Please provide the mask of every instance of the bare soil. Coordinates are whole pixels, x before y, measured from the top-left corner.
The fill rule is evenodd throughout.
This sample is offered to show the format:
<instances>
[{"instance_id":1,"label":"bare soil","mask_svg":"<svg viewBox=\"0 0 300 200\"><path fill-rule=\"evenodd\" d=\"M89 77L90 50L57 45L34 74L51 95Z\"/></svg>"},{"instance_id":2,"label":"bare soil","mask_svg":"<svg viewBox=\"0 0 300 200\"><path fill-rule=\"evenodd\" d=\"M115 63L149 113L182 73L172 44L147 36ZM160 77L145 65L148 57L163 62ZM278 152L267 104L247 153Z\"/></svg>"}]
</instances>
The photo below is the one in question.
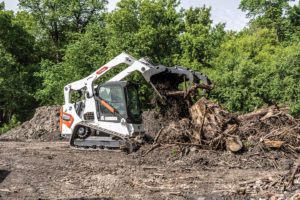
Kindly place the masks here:
<instances>
[{"instance_id":1,"label":"bare soil","mask_svg":"<svg viewBox=\"0 0 300 200\"><path fill-rule=\"evenodd\" d=\"M157 148L143 158L142 153L149 147L145 146L137 152L132 154L127 154L123 152L113 152L97 150L83 150L70 148L67 141L53 142L44 142L34 141L28 142L0 141L0 199L254 199L263 198L268 199L273 196L279 199L286 199L290 197L297 199L296 195L300 196L300 176L295 178L294 185L288 188L284 188L284 183L289 176L291 168L297 156L276 151L266 152L262 155L236 155L229 152L223 152L209 151L193 148L183 156L178 147L173 145Z\"/></svg>"}]
</instances>

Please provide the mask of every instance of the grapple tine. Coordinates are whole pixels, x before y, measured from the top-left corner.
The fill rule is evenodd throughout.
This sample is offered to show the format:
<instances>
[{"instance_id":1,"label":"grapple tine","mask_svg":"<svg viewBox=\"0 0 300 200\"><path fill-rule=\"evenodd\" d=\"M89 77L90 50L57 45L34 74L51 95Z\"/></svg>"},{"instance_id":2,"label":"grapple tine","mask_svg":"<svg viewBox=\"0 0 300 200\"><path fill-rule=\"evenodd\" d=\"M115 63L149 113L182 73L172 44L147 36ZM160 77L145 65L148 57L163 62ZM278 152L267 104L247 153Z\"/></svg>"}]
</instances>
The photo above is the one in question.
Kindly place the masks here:
<instances>
[{"instance_id":1,"label":"grapple tine","mask_svg":"<svg viewBox=\"0 0 300 200\"><path fill-rule=\"evenodd\" d=\"M196 76L198 80L197 81L198 85L200 83L200 79L204 84L209 85L213 84L213 83L206 75L199 72L195 72L195 76Z\"/></svg>"},{"instance_id":2,"label":"grapple tine","mask_svg":"<svg viewBox=\"0 0 300 200\"><path fill-rule=\"evenodd\" d=\"M212 81L205 75L199 72L194 72L194 71L184 67L180 66L168 67L161 65L157 66L151 66L150 70L144 71L143 75L146 81L150 83L156 92L161 91L161 90L154 87L158 84L169 83L171 82L173 89L177 87L178 87L179 84L184 82L186 86L186 81L189 81L189 86L184 90L186 91L184 96L187 96L194 85L199 85L202 80L202 84L208 85L208 86L212 84ZM160 97L164 95L158 94ZM203 91L207 92L207 89Z\"/></svg>"},{"instance_id":3,"label":"grapple tine","mask_svg":"<svg viewBox=\"0 0 300 200\"><path fill-rule=\"evenodd\" d=\"M187 89L187 94L188 94L195 81L194 71L193 71L181 66L176 66L174 67L169 67L169 69L173 72L170 72L178 75L178 76L183 78L182 81L183 79L182 83L184 80L184 76L186 81L187 79L189 82L189 87Z\"/></svg>"}]
</instances>

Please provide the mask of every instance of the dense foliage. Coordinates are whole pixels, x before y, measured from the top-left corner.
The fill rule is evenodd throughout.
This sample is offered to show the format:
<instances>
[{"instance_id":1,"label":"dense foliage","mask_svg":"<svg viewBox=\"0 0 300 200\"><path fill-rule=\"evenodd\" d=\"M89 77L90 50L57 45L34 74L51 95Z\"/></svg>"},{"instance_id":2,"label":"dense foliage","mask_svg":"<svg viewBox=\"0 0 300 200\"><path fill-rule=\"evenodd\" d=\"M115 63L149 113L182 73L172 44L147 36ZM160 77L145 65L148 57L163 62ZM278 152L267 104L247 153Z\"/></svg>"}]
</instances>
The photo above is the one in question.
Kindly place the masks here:
<instances>
[{"instance_id":1,"label":"dense foliage","mask_svg":"<svg viewBox=\"0 0 300 200\"><path fill-rule=\"evenodd\" d=\"M210 97L222 104L232 111L248 112L258 107L275 103L289 103L293 114L300 117L300 3L290 6L291 0L241 0L240 9L246 12L250 20L249 25L239 32L225 30L225 24L214 24L211 18L211 8L206 6L187 9L180 9L180 0L121 0L113 11L107 12L106 8L107 0L19 0L20 11L15 14L11 11L6 11L4 3L0 3L0 126L26 120L37 106L44 105L63 104L63 86L86 76L120 53L124 51L138 58L147 56L155 63L169 66L180 65L206 73L217 85ZM141 83L141 99L145 108L149 100L151 89L139 74L134 74L128 78ZM105 80L123 68L119 67L102 80Z\"/></svg>"}]
</instances>

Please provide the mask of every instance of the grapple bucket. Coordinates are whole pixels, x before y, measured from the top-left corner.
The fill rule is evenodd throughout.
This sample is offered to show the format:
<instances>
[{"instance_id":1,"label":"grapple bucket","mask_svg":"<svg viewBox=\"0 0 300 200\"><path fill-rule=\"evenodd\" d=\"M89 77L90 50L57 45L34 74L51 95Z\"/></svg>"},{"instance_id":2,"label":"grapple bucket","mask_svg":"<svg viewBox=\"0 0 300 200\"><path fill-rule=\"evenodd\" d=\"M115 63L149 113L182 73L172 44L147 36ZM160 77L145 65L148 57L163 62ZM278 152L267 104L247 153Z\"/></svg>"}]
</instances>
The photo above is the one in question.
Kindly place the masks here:
<instances>
[{"instance_id":1,"label":"grapple bucket","mask_svg":"<svg viewBox=\"0 0 300 200\"><path fill-rule=\"evenodd\" d=\"M205 75L199 72L195 72L192 70L180 66L168 67L160 65L158 66L152 67L148 70L143 73L144 78L152 85L157 93L159 93L159 96L162 97L162 95L167 96L178 95L182 94L186 97L193 92L193 93L200 88L205 92L209 93L213 89L214 85L210 79ZM178 89L180 83L184 83L186 85L184 86L185 90L183 91Z\"/></svg>"}]
</instances>

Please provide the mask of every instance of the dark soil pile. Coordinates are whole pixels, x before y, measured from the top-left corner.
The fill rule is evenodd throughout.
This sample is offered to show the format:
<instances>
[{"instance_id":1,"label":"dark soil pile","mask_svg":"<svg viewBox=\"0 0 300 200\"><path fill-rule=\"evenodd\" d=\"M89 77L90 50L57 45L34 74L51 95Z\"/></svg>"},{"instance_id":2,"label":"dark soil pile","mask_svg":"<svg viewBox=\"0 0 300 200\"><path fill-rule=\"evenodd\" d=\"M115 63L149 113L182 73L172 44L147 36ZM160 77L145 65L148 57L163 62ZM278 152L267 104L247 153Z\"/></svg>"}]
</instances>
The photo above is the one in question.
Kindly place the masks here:
<instances>
[{"instance_id":1,"label":"dark soil pile","mask_svg":"<svg viewBox=\"0 0 300 200\"><path fill-rule=\"evenodd\" d=\"M36 109L36 111L32 119L12 129L6 133L0 136L0 140L6 140L23 141L30 140L51 141L60 140L59 129L59 124L60 106L44 106Z\"/></svg>"},{"instance_id":2,"label":"dark soil pile","mask_svg":"<svg viewBox=\"0 0 300 200\"><path fill-rule=\"evenodd\" d=\"M160 131L160 129L169 123L168 121L163 119L162 115L157 111L153 109L154 110L144 111L142 115L145 131L147 134L153 138L157 135L156 134Z\"/></svg>"}]
</instances>

